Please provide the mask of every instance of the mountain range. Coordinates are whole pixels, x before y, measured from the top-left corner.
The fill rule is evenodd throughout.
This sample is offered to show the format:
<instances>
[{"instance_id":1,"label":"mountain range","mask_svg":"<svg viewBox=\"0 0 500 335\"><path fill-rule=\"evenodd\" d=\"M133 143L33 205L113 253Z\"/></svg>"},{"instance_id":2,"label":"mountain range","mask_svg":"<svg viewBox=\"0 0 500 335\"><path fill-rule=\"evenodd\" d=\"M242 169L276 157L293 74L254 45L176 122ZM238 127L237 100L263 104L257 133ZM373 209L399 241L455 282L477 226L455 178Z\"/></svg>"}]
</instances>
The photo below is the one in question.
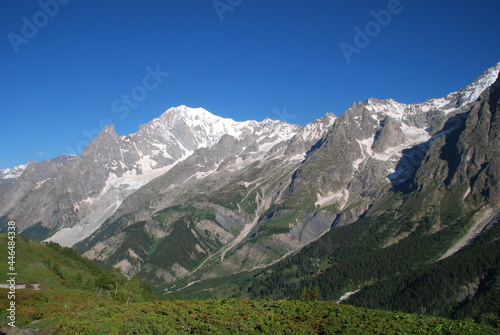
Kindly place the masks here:
<instances>
[{"instance_id":1,"label":"mountain range","mask_svg":"<svg viewBox=\"0 0 500 335\"><path fill-rule=\"evenodd\" d=\"M77 156L62 156L50 161L34 162L0 171L0 224L4 231L9 220L15 220L20 233L27 237L73 247L87 257L108 268L118 267L129 277L139 275L160 293L206 296L298 297L300 290L319 287L322 298L345 301L362 306L433 313L447 316L479 310L498 313L499 305L493 297L500 288L498 220L500 216L499 159L500 137L498 117L500 86L500 62L464 88L444 97L413 104L372 98L354 104L339 116L327 114L305 126L270 119L240 122L216 116L202 108L174 107L129 135L119 135L109 125ZM431 288L436 278L447 278L445 288L437 292ZM424 296L431 290L435 296L415 302L415 293Z\"/></svg>"}]
</instances>

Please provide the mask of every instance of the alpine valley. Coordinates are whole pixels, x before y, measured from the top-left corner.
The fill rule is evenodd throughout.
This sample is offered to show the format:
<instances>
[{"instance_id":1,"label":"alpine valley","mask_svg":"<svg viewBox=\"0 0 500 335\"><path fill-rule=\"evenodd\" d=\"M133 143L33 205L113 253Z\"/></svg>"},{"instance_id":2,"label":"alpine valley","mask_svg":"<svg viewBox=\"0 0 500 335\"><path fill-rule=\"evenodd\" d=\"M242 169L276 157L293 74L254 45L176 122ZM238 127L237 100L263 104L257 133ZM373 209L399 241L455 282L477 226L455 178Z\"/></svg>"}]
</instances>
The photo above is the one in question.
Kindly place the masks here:
<instances>
[{"instance_id":1,"label":"alpine valley","mask_svg":"<svg viewBox=\"0 0 500 335\"><path fill-rule=\"evenodd\" d=\"M201 108L174 107L129 135L119 135L109 125L77 156L62 156L50 161L34 162L0 171L0 232L6 232L8 220L15 220L19 232L26 237L70 246L105 268L120 268L127 277L139 276L161 295L206 298L242 297L283 299L312 298L345 302L356 306L431 314L455 318L498 319L500 311L500 119L500 66L499 62L465 88L444 97L408 105L391 100L370 99L353 105L338 117L329 113L305 126L274 120L238 122L216 116Z\"/></svg>"}]
</instances>

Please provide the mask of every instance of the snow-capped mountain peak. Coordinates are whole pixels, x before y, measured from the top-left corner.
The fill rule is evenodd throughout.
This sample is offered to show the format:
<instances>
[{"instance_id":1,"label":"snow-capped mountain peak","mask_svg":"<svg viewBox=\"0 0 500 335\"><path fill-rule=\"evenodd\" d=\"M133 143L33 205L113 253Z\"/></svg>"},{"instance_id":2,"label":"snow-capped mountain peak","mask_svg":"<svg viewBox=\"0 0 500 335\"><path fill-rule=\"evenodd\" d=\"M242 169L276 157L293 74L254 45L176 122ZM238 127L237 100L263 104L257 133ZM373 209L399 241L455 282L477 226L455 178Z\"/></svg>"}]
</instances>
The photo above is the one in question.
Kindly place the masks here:
<instances>
[{"instance_id":1,"label":"snow-capped mountain peak","mask_svg":"<svg viewBox=\"0 0 500 335\"><path fill-rule=\"evenodd\" d=\"M170 108L159 117L150 122L152 127L163 129L164 132L172 133L174 137L178 137L178 132L183 129L188 130L192 133L197 148L206 147L210 147L215 144L225 135L229 135L237 139L241 138L246 134L252 133L258 128L262 127L270 123L275 124L284 123L280 121L265 120L261 122L253 121L245 121L241 122L228 118L219 117L202 108L193 108L182 105L181 106Z\"/></svg>"},{"instance_id":2,"label":"snow-capped mountain peak","mask_svg":"<svg viewBox=\"0 0 500 335\"><path fill-rule=\"evenodd\" d=\"M112 126L106 127L96 139L82 153L82 164L89 162L94 165L95 173L93 189L75 202L75 208L78 208L78 223L72 227L65 227L52 236L50 240L66 245L72 245L91 235L122 203L124 199L148 183L166 173L201 149L211 149L227 136L226 141L232 136L232 147L238 147L237 142L241 141L250 143L259 142L259 152L265 153L278 143L289 140L300 130L301 126L289 124L281 121L249 121L239 122L229 118L219 117L202 108L192 108L182 105L169 109L157 118L141 126L137 133L121 136L117 134Z\"/></svg>"},{"instance_id":3,"label":"snow-capped mountain peak","mask_svg":"<svg viewBox=\"0 0 500 335\"><path fill-rule=\"evenodd\" d=\"M475 80L469 85L459 91L449 93L446 97L431 99L421 103L406 104L398 102L391 98L382 100L374 98L370 98L363 103L366 109L378 115L386 115L399 120L403 120L410 114L440 110L446 114L453 112L462 107L474 101L489 87L496 81L499 75L500 67L500 62L494 66L485 71L482 75Z\"/></svg>"},{"instance_id":4,"label":"snow-capped mountain peak","mask_svg":"<svg viewBox=\"0 0 500 335\"><path fill-rule=\"evenodd\" d=\"M12 168L8 168L1 170L0 171L0 179L15 179L19 178L29 165L33 163L35 161L29 161L28 163L16 166Z\"/></svg>"},{"instance_id":5,"label":"snow-capped mountain peak","mask_svg":"<svg viewBox=\"0 0 500 335\"><path fill-rule=\"evenodd\" d=\"M161 122L170 127L176 125L177 122L182 121L194 125L198 125L202 123L210 124L221 123L235 123L236 121L227 118L223 118L215 115L203 108L192 108L185 105L181 105L179 106L170 108L166 111L158 118L154 120Z\"/></svg>"},{"instance_id":6,"label":"snow-capped mountain peak","mask_svg":"<svg viewBox=\"0 0 500 335\"><path fill-rule=\"evenodd\" d=\"M406 114L408 110L407 105L403 103L400 103L391 98L385 100L381 100L374 98L370 98L365 102L365 106L368 110L377 114L381 114L386 115L399 120L403 119Z\"/></svg>"},{"instance_id":7,"label":"snow-capped mountain peak","mask_svg":"<svg viewBox=\"0 0 500 335\"><path fill-rule=\"evenodd\" d=\"M494 66L485 71L482 75L475 80L469 85L459 91L458 90L458 94L457 107L459 107L475 101L484 90L492 85L497 79L499 74L500 68L500 62Z\"/></svg>"}]
</instances>

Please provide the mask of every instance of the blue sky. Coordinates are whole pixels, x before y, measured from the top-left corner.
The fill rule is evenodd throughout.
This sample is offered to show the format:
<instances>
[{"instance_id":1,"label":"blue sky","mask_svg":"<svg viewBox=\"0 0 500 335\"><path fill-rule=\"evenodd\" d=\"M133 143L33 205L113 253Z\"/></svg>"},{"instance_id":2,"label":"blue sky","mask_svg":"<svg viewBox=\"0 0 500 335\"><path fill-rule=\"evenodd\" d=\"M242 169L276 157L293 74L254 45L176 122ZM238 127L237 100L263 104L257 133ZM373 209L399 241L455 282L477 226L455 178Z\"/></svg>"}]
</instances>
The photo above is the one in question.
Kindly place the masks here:
<instances>
[{"instance_id":1,"label":"blue sky","mask_svg":"<svg viewBox=\"0 0 500 335\"><path fill-rule=\"evenodd\" d=\"M168 108L183 104L193 107L203 107L217 115L241 121L251 119L280 118L292 123L305 124L329 112L339 115L354 102L374 97L391 98L406 104L443 96L468 84L485 70L500 61L500 1L461 1L387 0L383 1L283 0L142 0L49 0L33 1L3 0L0 5L0 168L11 167L33 160L52 159L59 155L78 152L108 122L114 123L118 134L134 133L143 124L160 115ZM357 36L360 30L366 37Z\"/></svg>"}]
</instances>

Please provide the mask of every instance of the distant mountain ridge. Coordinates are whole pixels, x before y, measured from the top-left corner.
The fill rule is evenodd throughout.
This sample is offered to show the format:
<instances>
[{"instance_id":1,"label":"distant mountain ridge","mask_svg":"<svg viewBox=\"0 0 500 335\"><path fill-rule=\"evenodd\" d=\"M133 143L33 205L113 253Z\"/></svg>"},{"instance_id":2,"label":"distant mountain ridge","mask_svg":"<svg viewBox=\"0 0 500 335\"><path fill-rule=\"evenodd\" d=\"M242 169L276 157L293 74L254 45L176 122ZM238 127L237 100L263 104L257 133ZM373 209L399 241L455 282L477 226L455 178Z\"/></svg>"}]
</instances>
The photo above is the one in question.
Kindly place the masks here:
<instances>
[{"instance_id":1,"label":"distant mountain ridge","mask_svg":"<svg viewBox=\"0 0 500 335\"><path fill-rule=\"evenodd\" d=\"M82 222L82 229L76 228L68 240L53 238L64 245L71 245L86 237L104 221L108 214L117 209L122 200L131 193L168 170L174 165L190 156L198 149L212 146L224 136L232 136L237 139L246 137L260 131L265 132L281 131L279 138L289 136L299 127L278 121L266 120L260 123L255 121L239 122L218 117L200 108L194 109L183 106L170 109L158 118L140 127L138 132L130 135L120 136L115 132L113 126L107 126L80 155L67 158L68 164L60 165L62 158L37 164L33 163L19 167L15 170L3 170L1 174L27 187L15 187L14 192L5 199L0 200L2 207L2 214L13 211L13 215L19 218L19 228L23 230L40 222L39 229L44 231L65 229L67 238L69 226L76 222ZM43 199L48 193L53 204L48 210ZM31 199L19 205L18 200L26 196ZM34 215L25 215L34 210ZM81 180L87 180L83 186ZM38 204L34 209L32 203ZM62 190L61 198L57 199Z\"/></svg>"},{"instance_id":2,"label":"distant mountain ridge","mask_svg":"<svg viewBox=\"0 0 500 335\"><path fill-rule=\"evenodd\" d=\"M120 136L108 125L79 156L67 157L0 171L0 222L15 219L23 235L70 246L107 267L120 267L127 276L140 275L160 291L177 292L200 286L199 293L207 289L202 284L230 275L237 277L252 270L279 268L279 264L304 254L304 247L313 248L334 236L335 232L380 224L380 230L369 232L381 240L370 242L381 256L418 238L433 248L416 252L415 268L436 262L452 248L459 253L493 226L500 207L498 182L500 175L498 158L499 136L497 118L500 62L465 88L444 97L408 105L391 100L372 99L354 104L339 117L329 114L305 126L270 120L238 122L218 117L201 108L175 107L140 128L135 134ZM337 299L349 289L362 289L366 281L343 286L325 295ZM327 254L318 266L316 277L336 264L334 254ZM233 283L234 294L250 288ZM444 233L442 244L428 242ZM305 284L310 278L297 275ZM353 244L360 243L366 232Z\"/></svg>"}]
</instances>

